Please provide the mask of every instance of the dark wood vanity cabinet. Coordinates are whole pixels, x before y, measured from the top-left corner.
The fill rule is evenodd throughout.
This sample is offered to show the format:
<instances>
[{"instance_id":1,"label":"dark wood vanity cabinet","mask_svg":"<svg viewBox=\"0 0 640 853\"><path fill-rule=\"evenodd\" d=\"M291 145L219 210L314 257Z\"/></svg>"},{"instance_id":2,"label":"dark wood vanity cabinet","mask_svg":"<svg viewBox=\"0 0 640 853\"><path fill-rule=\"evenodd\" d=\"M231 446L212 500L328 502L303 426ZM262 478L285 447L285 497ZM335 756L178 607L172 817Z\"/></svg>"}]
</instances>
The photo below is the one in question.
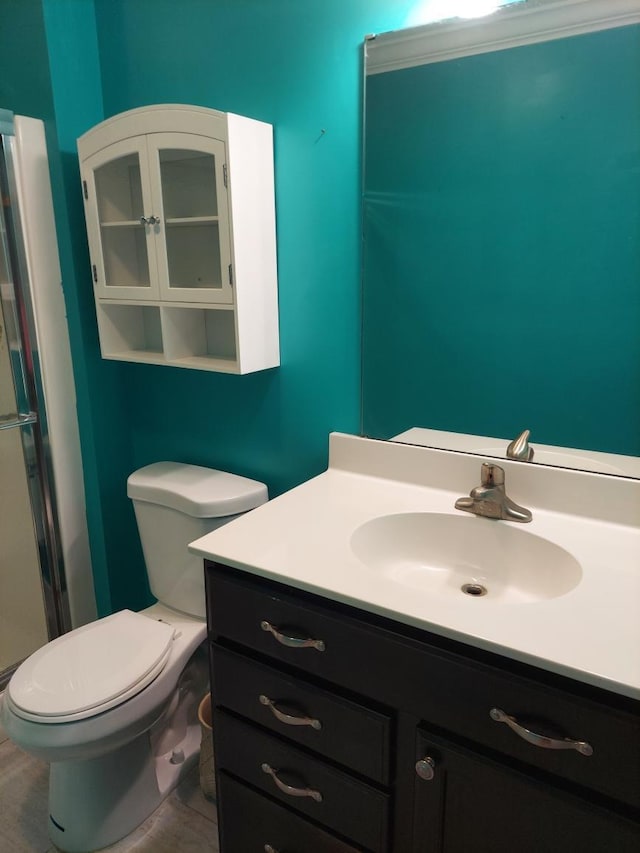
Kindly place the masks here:
<instances>
[{"instance_id":1,"label":"dark wood vanity cabinet","mask_svg":"<svg viewBox=\"0 0 640 853\"><path fill-rule=\"evenodd\" d=\"M211 562L205 562L221 853L349 853L618 853L640 851L640 704L491 654ZM572 748L551 750L523 738L539 736L571 743Z\"/></svg>"}]
</instances>

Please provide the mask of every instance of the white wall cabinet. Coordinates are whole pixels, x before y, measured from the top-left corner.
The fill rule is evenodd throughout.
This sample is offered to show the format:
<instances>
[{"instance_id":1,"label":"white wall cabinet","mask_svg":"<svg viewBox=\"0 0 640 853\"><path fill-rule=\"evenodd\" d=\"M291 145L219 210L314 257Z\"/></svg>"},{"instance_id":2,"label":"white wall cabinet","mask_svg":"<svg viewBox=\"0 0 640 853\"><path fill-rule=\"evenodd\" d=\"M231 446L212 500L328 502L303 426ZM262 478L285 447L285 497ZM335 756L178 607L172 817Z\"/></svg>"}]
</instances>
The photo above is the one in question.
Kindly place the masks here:
<instances>
[{"instance_id":1,"label":"white wall cabinet","mask_svg":"<svg viewBox=\"0 0 640 853\"><path fill-rule=\"evenodd\" d=\"M169 365L243 374L279 365L272 125L228 113L181 104L137 108L104 121L77 140L101 350L104 358Z\"/></svg>"}]
</instances>

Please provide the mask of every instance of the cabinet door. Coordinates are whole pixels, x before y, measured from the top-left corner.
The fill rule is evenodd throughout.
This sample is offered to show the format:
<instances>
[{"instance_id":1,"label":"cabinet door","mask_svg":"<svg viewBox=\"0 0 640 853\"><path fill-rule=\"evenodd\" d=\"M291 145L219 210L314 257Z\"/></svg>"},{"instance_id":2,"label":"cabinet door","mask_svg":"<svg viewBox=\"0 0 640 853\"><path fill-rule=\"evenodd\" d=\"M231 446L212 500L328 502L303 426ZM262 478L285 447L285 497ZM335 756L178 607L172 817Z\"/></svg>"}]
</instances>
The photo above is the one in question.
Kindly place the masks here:
<instances>
[{"instance_id":1,"label":"cabinet door","mask_svg":"<svg viewBox=\"0 0 640 853\"><path fill-rule=\"evenodd\" d=\"M186 133L157 133L148 135L148 152L155 216L161 221L156 225L160 292L162 299L183 302L231 303L233 299L228 197L225 178L226 150L223 141Z\"/></svg>"},{"instance_id":2,"label":"cabinet door","mask_svg":"<svg viewBox=\"0 0 640 853\"><path fill-rule=\"evenodd\" d=\"M414 810L414 853L568 853L602 853L608 851L631 853L640 849L640 826L594 804L556 788L547 782L461 748L425 732L418 732L416 746L416 761L425 762L415 767Z\"/></svg>"},{"instance_id":3,"label":"cabinet door","mask_svg":"<svg viewBox=\"0 0 640 853\"><path fill-rule=\"evenodd\" d=\"M102 299L157 299L159 295L155 243L157 226L148 224L152 215L152 197L148 174L146 141L144 135L115 143L97 152L83 163L82 173L92 270L97 296Z\"/></svg>"}]
</instances>

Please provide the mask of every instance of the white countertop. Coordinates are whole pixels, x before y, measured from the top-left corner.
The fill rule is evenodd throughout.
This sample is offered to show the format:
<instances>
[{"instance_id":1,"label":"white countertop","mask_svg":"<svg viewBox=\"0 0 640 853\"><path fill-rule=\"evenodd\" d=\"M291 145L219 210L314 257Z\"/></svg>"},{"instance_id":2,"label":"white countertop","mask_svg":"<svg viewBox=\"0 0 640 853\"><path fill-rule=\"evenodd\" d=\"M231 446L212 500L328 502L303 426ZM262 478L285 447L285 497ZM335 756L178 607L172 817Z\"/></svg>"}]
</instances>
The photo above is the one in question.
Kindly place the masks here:
<instances>
[{"instance_id":1,"label":"white countertop","mask_svg":"<svg viewBox=\"0 0 640 853\"><path fill-rule=\"evenodd\" d=\"M482 519L454 510L454 501L479 483L481 457L333 434L330 438L330 467L324 473L190 544L190 551L204 557L493 652L630 697L640 699L640 481L502 460L509 497L533 511L533 522L526 524ZM446 513L469 518L470 522L516 526L556 544L575 556L582 568L582 579L575 588L559 597L524 603L507 603L498 599L424 593L404 586L386 574L363 563L350 548L352 535L362 524L378 516L409 512Z\"/></svg>"}]
</instances>

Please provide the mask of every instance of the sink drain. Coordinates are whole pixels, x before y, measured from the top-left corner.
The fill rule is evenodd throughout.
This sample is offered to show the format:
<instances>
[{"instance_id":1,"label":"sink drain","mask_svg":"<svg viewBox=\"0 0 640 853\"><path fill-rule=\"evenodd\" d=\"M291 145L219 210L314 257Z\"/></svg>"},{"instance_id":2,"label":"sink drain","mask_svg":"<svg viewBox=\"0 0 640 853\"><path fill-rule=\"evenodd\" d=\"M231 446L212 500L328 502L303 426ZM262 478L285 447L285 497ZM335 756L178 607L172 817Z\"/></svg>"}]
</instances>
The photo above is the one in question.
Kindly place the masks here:
<instances>
[{"instance_id":1,"label":"sink drain","mask_svg":"<svg viewBox=\"0 0 640 853\"><path fill-rule=\"evenodd\" d=\"M466 583L462 585L461 589L465 594L476 597L482 596L487 594L487 589L483 585L475 583Z\"/></svg>"}]
</instances>

